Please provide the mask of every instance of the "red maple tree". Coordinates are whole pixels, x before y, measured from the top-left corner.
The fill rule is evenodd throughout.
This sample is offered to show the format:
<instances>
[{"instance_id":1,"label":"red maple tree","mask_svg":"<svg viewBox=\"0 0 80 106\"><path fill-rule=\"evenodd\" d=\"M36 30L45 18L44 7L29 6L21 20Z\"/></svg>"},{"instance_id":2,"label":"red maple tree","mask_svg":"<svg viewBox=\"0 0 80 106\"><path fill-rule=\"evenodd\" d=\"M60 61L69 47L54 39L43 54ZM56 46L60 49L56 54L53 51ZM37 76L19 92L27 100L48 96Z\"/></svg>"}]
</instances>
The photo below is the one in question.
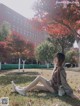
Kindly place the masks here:
<instances>
[{"instance_id":1,"label":"red maple tree","mask_svg":"<svg viewBox=\"0 0 80 106\"><path fill-rule=\"evenodd\" d=\"M12 32L12 34L7 36L6 41L2 42L1 40L0 45L0 54L1 56L0 57L3 57L1 58L0 59L3 63L4 62L11 63L11 62L15 63L16 62L17 63L19 58L26 59L24 60L29 59L33 59L34 57L34 44L33 44L27 40L21 35L16 32Z\"/></svg>"},{"instance_id":2,"label":"red maple tree","mask_svg":"<svg viewBox=\"0 0 80 106\"><path fill-rule=\"evenodd\" d=\"M80 37L80 33L79 35L78 31L80 28L80 1L78 0L77 0L79 4L77 4L76 5L76 0L74 0L75 3L69 4L68 3L66 8L64 8L63 4L56 4L57 0L38 0L35 5L34 8L36 12L36 14L34 18L32 19L33 25L34 23L36 27L40 30L44 30L46 31L51 35L58 38L59 37L61 37L71 35L78 35L76 36ZM64 1L68 1L66 0L64 0ZM61 0L59 0L61 1L63 1Z\"/></svg>"}]
</instances>

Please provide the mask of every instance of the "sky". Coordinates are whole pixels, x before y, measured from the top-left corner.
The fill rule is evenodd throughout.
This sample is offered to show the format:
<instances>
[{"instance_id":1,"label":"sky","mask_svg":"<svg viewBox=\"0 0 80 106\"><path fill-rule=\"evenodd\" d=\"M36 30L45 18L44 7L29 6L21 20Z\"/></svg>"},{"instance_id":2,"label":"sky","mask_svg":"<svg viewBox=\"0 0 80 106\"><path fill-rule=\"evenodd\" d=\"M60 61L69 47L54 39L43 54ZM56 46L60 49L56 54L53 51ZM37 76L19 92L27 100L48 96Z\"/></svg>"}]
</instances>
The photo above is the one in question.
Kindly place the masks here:
<instances>
[{"instance_id":1,"label":"sky","mask_svg":"<svg viewBox=\"0 0 80 106\"><path fill-rule=\"evenodd\" d=\"M27 18L32 18L33 17L35 12L32 10L32 8L36 0L0 0L0 3L2 3L14 10L22 15Z\"/></svg>"}]
</instances>

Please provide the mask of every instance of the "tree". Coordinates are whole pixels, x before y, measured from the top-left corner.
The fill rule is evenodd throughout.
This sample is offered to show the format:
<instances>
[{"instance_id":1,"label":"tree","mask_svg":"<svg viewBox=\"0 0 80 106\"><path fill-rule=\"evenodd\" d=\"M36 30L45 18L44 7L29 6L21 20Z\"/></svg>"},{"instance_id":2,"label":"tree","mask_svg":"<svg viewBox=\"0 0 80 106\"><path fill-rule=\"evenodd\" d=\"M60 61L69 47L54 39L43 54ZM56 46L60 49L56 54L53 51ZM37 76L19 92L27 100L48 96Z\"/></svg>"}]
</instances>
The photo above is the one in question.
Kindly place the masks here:
<instances>
[{"instance_id":1,"label":"tree","mask_svg":"<svg viewBox=\"0 0 80 106\"><path fill-rule=\"evenodd\" d=\"M3 22L0 26L0 61L5 62L3 61L7 61L6 60L9 55L7 47L7 44L5 40L6 40L7 36L9 36L11 31L10 32L10 27L9 23L5 22Z\"/></svg>"},{"instance_id":2,"label":"tree","mask_svg":"<svg viewBox=\"0 0 80 106\"><path fill-rule=\"evenodd\" d=\"M66 8L64 8L63 4L57 4L55 3L59 0L38 0L35 4L34 8L35 10L35 16L33 20L33 22L37 27L38 28L44 30L46 30L48 33L57 38L60 38L71 35L75 35L73 36L77 35L77 37L80 37L79 33L78 32L79 28L80 30L80 1L78 0L77 0L78 2L78 4L74 3L72 3L68 4ZM75 1L76 3L76 0L72 0L72 2ZM64 0L67 1L69 0Z\"/></svg>"},{"instance_id":3,"label":"tree","mask_svg":"<svg viewBox=\"0 0 80 106\"><path fill-rule=\"evenodd\" d=\"M35 55L34 57L34 44L26 40L26 38L25 38L21 35L15 32L12 32L12 34L6 36L6 37L5 41L0 41L0 59L2 62L13 63L18 63L18 60L19 58L24 59L34 59Z\"/></svg>"},{"instance_id":4,"label":"tree","mask_svg":"<svg viewBox=\"0 0 80 106\"><path fill-rule=\"evenodd\" d=\"M79 60L79 51L74 49L73 51L73 49L66 52L66 62L68 62L78 64Z\"/></svg>"},{"instance_id":5,"label":"tree","mask_svg":"<svg viewBox=\"0 0 80 106\"><path fill-rule=\"evenodd\" d=\"M6 38L11 32L10 28L10 24L7 22L3 22L0 26L0 41L4 41Z\"/></svg>"},{"instance_id":6,"label":"tree","mask_svg":"<svg viewBox=\"0 0 80 106\"><path fill-rule=\"evenodd\" d=\"M64 53L72 47L75 40L75 37L73 36L68 36L61 38L57 38L50 36L52 37L48 38L48 41L52 43L55 47L55 52L63 52Z\"/></svg>"},{"instance_id":7,"label":"tree","mask_svg":"<svg viewBox=\"0 0 80 106\"><path fill-rule=\"evenodd\" d=\"M7 43L2 41L0 41L0 61L2 62L6 62L7 59L9 55L9 53L7 49Z\"/></svg>"},{"instance_id":8,"label":"tree","mask_svg":"<svg viewBox=\"0 0 80 106\"><path fill-rule=\"evenodd\" d=\"M41 63L46 63L44 62L48 63L52 63L54 54L55 50L54 52L55 49L52 43L51 43L47 41L45 41L45 42L39 45L36 49L36 58L37 60L43 62Z\"/></svg>"},{"instance_id":9,"label":"tree","mask_svg":"<svg viewBox=\"0 0 80 106\"><path fill-rule=\"evenodd\" d=\"M33 44L25 39L24 37L15 32L13 32L11 36L7 38L7 49L9 50L10 54L10 56L9 56L11 60L16 61L17 64L19 58L26 59L33 59L34 57L34 44Z\"/></svg>"}]
</instances>

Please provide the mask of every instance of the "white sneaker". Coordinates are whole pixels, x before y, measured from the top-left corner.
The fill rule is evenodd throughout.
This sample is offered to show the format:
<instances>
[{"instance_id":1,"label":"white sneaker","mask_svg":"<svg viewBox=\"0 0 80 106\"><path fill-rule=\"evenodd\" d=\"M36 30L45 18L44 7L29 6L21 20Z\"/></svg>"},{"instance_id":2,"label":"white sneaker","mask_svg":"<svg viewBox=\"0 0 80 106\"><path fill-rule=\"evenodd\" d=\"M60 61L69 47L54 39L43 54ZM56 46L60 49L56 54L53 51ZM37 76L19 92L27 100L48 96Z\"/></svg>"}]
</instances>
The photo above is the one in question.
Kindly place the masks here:
<instances>
[{"instance_id":1,"label":"white sneaker","mask_svg":"<svg viewBox=\"0 0 80 106\"><path fill-rule=\"evenodd\" d=\"M13 82L15 81L11 81L13 92L17 92L21 95L26 96L26 92L24 88L25 87L15 86L17 85Z\"/></svg>"},{"instance_id":2,"label":"white sneaker","mask_svg":"<svg viewBox=\"0 0 80 106\"><path fill-rule=\"evenodd\" d=\"M14 81L11 81L12 87L12 92L16 92L16 90L15 87L16 89L16 83L15 85ZM18 88L22 88L24 87L17 86Z\"/></svg>"},{"instance_id":3,"label":"white sneaker","mask_svg":"<svg viewBox=\"0 0 80 106\"><path fill-rule=\"evenodd\" d=\"M20 88L17 86L16 85L15 89L20 95L25 96L26 96L26 92L24 88Z\"/></svg>"},{"instance_id":4,"label":"white sneaker","mask_svg":"<svg viewBox=\"0 0 80 106\"><path fill-rule=\"evenodd\" d=\"M16 92L16 88L15 90L16 85L13 80L12 82L11 80L12 88L12 92Z\"/></svg>"}]
</instances>

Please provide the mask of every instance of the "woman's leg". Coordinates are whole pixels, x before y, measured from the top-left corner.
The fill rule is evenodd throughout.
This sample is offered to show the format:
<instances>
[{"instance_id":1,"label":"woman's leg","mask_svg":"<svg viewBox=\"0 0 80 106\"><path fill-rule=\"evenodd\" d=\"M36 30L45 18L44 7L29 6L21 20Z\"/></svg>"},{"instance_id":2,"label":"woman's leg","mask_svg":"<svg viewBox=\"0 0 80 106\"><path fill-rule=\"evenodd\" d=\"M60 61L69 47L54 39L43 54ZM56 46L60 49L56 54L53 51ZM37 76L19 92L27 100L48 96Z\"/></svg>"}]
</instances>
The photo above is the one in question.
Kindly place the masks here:
<instances>
[{"instance_id":1,"label":"woman's leg","mask_svg":"<svg viewBox=\"0 0 80 106\"><path fill-rule=\"evenodd\" d=\"M45 86L41 84L37 84L36 86L29 90L30 91L50 91L46 88L45 87Z\"/></svg>"},{"instance_id":2,"label":"woman's leg","mask_svg":"<svg viewBox=\"0 0 80 106\"><path fill-rule=\"evenodd\" d=\"M29 91L35 87L39 82L41 82L47 90L53 93L54 91L52 87L51 87L49 82L43 77L42 76L38 76L35 80L31 82L28 86L24 87L25 91Z\"/></svg>"},{"instance_id":3,"label":"woman's leg","mask_svg":"<svg viewBox=\"0 0 80 106\"><path fill-rule=\"evenodd\" d=\"M23 88L21 88L17 86L16 85L12 80L12 82L13 88L14 86L16 93L17 91L20 95L24 95L23 96L27 94L25 93L32 90L32 89L45 90L50 91L48 92L54 93L54 91L50 84L51 83L44 78L45 77L39 76L27 86ZM37 85L40 81L43 85L41 88L41 86L37 86ZM39 87L40 87L40 88L39 89Z\"/></svg>"}]
</instances>

